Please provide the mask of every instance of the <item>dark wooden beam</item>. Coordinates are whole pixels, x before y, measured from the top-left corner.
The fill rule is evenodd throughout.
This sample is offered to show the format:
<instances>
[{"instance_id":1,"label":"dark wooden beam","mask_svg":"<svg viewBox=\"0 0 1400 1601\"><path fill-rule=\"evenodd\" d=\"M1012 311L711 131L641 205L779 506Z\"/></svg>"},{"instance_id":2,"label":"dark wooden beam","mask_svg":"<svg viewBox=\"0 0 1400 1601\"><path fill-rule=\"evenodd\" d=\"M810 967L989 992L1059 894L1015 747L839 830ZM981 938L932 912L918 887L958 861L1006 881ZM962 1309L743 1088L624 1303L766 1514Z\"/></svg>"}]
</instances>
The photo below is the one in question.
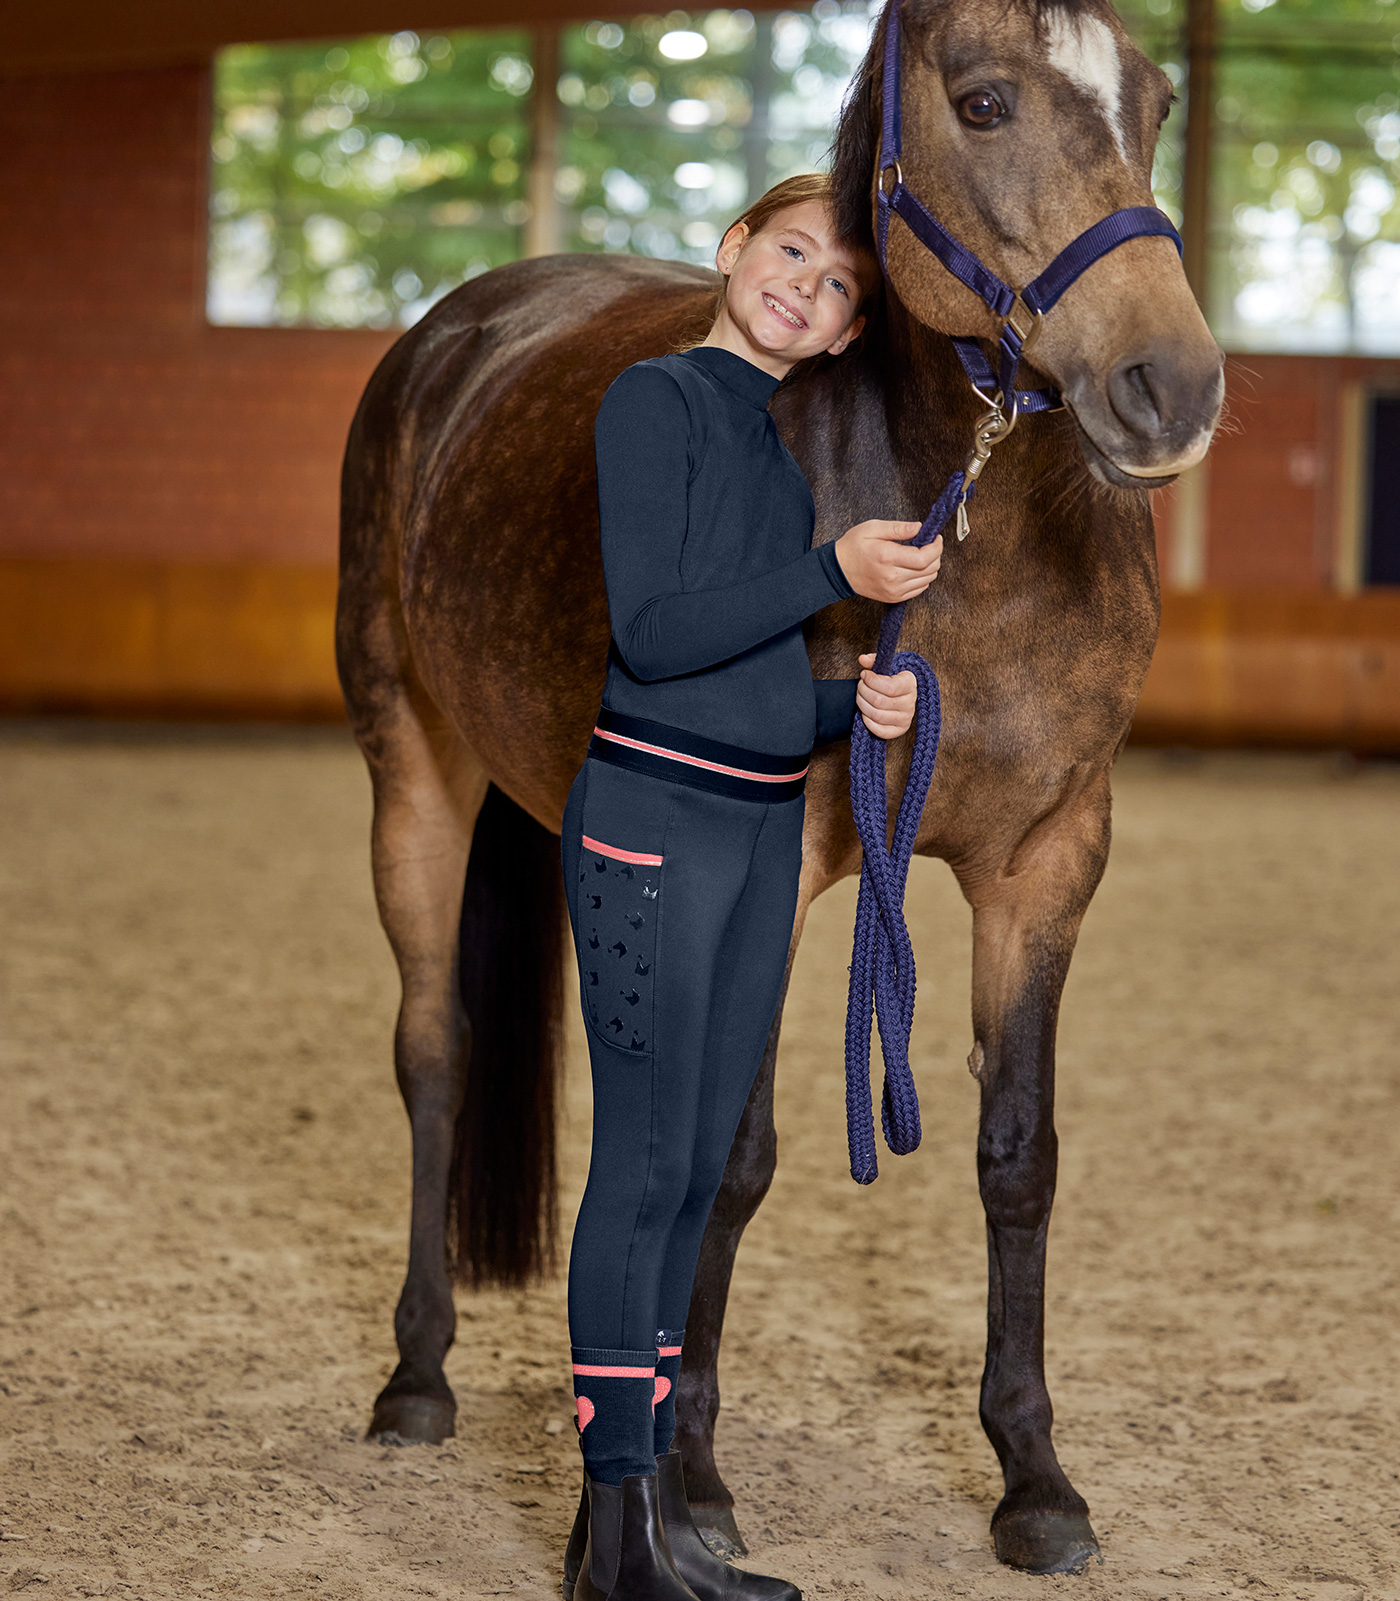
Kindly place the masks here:
<instances>
[{"instance_id":1,"label":"dark wooden beam","mask_svg":"<svg viewBox=\"0 0 1400 1601\"><path fill-rule=\"evenodd\" d=\"M1216 41L1216 0L1187 0L1187 121L1183 170L1183 235L1185 273L1199 304L1206 309L1211 178L1214 114L1214 72Z\"/></svg>"},{"instance_id":2,"label":"dark wooden beam","mask_svg":"<svg viewBox=\"0 0 1400 1601\"><path fill-rule=\"evenodd\" d=\"M337 38L410 29L428 31L476 27L555 25L610 14L610 7L585 0L199 0L140 0L120 7L109 0L74 0L62 6L32 4L7 8L4 27L0 32L0 75L154 67L206 60L221 46L242 42Z\"/></svg>"}]
</instances>

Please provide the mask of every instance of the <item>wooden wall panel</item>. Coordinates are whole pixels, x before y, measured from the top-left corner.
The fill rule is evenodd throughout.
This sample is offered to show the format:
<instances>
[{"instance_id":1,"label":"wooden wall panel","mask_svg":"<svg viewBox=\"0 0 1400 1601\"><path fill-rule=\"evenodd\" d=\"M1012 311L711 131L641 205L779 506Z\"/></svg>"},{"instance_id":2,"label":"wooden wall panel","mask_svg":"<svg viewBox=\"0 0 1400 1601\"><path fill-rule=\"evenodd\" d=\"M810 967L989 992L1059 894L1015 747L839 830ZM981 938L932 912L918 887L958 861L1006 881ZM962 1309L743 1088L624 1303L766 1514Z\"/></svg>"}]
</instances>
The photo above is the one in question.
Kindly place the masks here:
<instances>
[{"instance_id":1,"label":"wooden wall panel","mask_svg":"<svg viewBox=\"0 0 1400 1601\"><path fill-rule=\"evenodd\" d=\"M339 721L344 715L334 667L335 569L328 566L0 558L0 710L11 712Z\"/></svg>"},{"instance_id":2,"label":"wooden wall panel","mask_svg":"<svg viewBox=\"0 0 1400 1601\"><path fill-rule=\"evenodd\" d=\"M33 713L337 720L343 715L333 662L335 572L330 566L0 559L0 711ZM1400 590L1355 596L1206 591L1166 597L1158 649L1134 727L1134 740L1150 743L1303 745L1400 752Z\"/></svg>"},{"instance_id":3,"label":"wooden wall panel","mask_svg":"<svg viewBox=\"0 0 1400 1601\"><path fill-rule=\"evenodd\" d=\"M1156 654L1134 725L1134 739L1149 743L1307 745L1372 750L1400 751L1400 591L1373 591L1354 596L1258 591L1203 591L1194 594L1164 594L1162 625Z\"/></svg>"}]
</instances>

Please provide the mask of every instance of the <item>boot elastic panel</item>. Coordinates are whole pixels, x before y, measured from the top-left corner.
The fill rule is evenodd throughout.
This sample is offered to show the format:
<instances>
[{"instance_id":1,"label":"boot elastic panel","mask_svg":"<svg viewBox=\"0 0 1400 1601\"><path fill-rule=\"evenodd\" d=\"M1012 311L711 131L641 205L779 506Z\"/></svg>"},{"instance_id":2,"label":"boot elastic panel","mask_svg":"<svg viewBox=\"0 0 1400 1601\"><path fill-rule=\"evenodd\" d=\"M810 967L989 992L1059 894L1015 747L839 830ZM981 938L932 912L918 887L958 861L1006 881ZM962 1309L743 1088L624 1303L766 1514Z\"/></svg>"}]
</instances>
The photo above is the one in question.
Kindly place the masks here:
<instances>
[{"instance_id":1,"label":"boot elastic panel","mask_svg":"<svg viewBox=\"0 0 1400 1601\"><path fill-rule=\"evenodd\" d=\"M733 1567L712 1553L694 1524L685 1491L681 1452L674 1450L657 1458L657 1480L661 1517L678 1572L700 1601L801 1601L802 1592L787 1580L750 1573Z\"/></svg>"},{"instance_id":2,"label":"boot elastic panel","mask_svg":"<svg viewBox=\"0 0 1400 1601\"><path fill-rule=\"evenodd\" d=\"M562 1595L563 1601L575 1601L576 1584L583 1565L587 1542L589 1514L588 1480L584 1473L579 1504L566 1549L563 1568Z\"/></svg>"}]
</instances>

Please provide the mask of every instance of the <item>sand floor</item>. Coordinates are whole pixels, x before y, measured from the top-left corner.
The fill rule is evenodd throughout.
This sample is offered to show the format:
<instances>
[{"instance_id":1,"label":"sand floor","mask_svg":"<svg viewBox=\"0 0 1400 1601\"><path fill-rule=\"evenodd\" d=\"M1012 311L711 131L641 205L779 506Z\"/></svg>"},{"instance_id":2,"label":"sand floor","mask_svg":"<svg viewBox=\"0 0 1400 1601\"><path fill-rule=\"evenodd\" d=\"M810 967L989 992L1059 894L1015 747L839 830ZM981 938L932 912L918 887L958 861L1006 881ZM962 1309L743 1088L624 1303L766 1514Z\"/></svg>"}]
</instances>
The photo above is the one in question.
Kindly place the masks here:
<instances>
[{"instance_id":1,"label":"sand floor","mask_svg":"<svg viewBox=\"0 0 1400 1601\"><path fill-rule=\"evenodd\" d=\"M1078 1579L1028 1579L997 1566L986 1531L999 1480L975 1413L986 1275L973 1158L977 1088L968 1074L968 916L946 869L916 863L909 901L921 981L916 1046L926 1140L864 1191L845 1175L840 1039L853 884L814 909L792 987L779 1068L780 1172L740 1254L725 1348L719 1450L756 1565L794 1577L811 1596L886 1601L914 1598L1400 1597L1400 1029L1400 769L1321 758L1129 754L1118 772L1115 853L1081 938L1060 1030L1061 1180L1051 1247L1048 1360L1061 1459L1092 1507L1106 1562ZM263 1598L551 1597L578 1486L561 1285L467 1298L449 1369L461 1406L459 1438L437 1449L364 1442L370 1400L392 1365L391 1317L406 1242L408 1141L389 1062L396 979L374 916L366 863L367 785L356 753L340 733L171 733L13 725L0 733L0 1208L0 1586L28 1597ZM563 1149L569 1217L586 1159L588 1095L581 1034L574 1024Z\"/></svg>"}]
</instances>

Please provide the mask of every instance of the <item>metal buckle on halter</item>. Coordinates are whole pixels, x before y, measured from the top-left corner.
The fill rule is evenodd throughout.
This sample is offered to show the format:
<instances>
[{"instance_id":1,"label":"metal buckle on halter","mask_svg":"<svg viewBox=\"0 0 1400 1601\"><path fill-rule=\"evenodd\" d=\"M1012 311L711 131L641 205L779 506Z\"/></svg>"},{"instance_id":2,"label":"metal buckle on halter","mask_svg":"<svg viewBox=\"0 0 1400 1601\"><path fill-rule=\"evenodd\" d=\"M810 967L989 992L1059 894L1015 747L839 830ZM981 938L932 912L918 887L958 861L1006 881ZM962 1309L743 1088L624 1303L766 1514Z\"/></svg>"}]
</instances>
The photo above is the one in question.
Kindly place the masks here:
<instances>
[{"instance_id":1,"label":"metal buckle on halter","mask_svg":"<svg viewBox=\"0 0 1400 1601\"><path fill-rule=\"evenodd\" d=\"M897 158L881 166L877 175L877 185L880 192L887 201L891 197L893 189L886 190L884 184L884 177L887 172L893 171L895 178L894 188L902 186L904 181L900 162Z\"/></svg>"},{"instance_id":2,"label":"metal buckle on halter","mask_svg":"<svg viewBox=\"0 0 1400 1601\"><path fill-rule=\"evenodd\" d=\"M1044 313L1039 311L1032 312L1017 293L1010 309L1003 320L1003 330L1010 329L1019 342L1019 350L1022 357L1032 348L1039 336L1044 321ZM1018 321L1018 316L1026 322L1024 332Z\"/></svg>"}]
</instances>

